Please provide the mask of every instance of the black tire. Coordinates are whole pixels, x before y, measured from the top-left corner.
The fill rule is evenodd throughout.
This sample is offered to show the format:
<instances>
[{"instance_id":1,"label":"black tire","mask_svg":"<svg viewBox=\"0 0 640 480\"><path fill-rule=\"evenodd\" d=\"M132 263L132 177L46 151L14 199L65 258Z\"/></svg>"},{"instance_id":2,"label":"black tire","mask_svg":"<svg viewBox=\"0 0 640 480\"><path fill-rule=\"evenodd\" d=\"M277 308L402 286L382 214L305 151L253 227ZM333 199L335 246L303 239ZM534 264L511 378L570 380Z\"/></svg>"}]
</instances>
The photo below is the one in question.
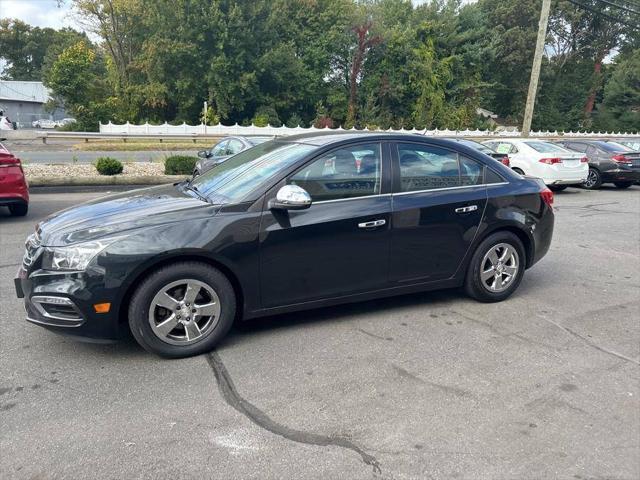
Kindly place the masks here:
<instances>
[{"instance_id":1,"label":"black tire","mask_svg":"<svg viewBox=\"0 0 640 480\"><path fill-rule=\"evenodd\" d=\"M633 182L614 182L614 184L617 188L621 189L625 189L631 187L633 184Z\"/></svg>"},{"instance_id":2,"label":"black tire","mask_svg":"<svg viewBox=\"0 0 640 480\"><path fill-rule=\"evenodd\" d=\"M192 177L195 178L200 175L200 171L198 169L194 169Z\"/></svg>"},{"instance_id":3,"label":"black tire","mask_svg":"<svg viewBox=\"0 0 640 480\"><path fill-rule=\"evenodd\" d=\"M602 182L602 177L600 173L597 169L593 168L589 168L589 173L586 181L582 185L585 189L590 190L595 190L599 189L602 185L603 181Z\"/></svg>"},{"instance_id":4,"label":"black tire","mask_svg":"<svg viewBox=\"0 0 640 480\"><path fill-rule=\"evenodd\" d=\"M9 205L9 209L12 216L23 216L27 215L28 211L28 204L11 204L13 205Z\"/></svg>"},{"instance_id":5,"label":"black tire","mask_svg":"<svg viewBox=\"0 0 640 480\"><path fill-rule=\"evenodd\" d=\"M506 299L517 289L523 277L526 266L526 254L522 243L516 235L507 231L500 231L490 235L479 244L474 253L469 264L464 285L465 292L471 297L482 302L498 302ZM517 254L518 269L504 290L497 292L490 291L489 287L484 284L481 277L481 272L483 267L482 263L489 251L501 244L506 244L512 247Z\"/></svg>"},{"instance_id":6,"label":"black tire","mask_svg":"<svg viewBox=\"0 0 640 480\"><path fill-rule=\"evenodd\" d=\"M519 168L515 167L513 168L512 169L512 170L519 174L524 176L525 175L524 171Z\"/></svg>"},{"instance_id":7,"label":"black tire","mask_svg":"<svg viewBox=\"0 0 640 480\"><path fill-rule=\"evenodd\" d=\"M179 358L202 354L211 351L216 345L227 333L233 324L236 312L236 297L233 287L225 275L218 270L204 263L190 261L171 264L152 272L140 285L132 296L128 310L128 318L131 331L136 340L145 350L163 357L172 358ZM216 323L198 339L193 343L182 345L173 344L163 340L153 331L149 318L149 313L152 301L156 295L169 284L187 279L199 281L214 290L219 300L220 312Z\"/></svg>"},{"instance_id":8,"label":"black tire","mask_svg":"<svg viewBox=\"0 0 640 480\"><path fill-rule=\"evenodd\" d=\"M568 188L568 185L549 185L550 190L557 192L563 191Z\"/></svg>"}]
</instances>

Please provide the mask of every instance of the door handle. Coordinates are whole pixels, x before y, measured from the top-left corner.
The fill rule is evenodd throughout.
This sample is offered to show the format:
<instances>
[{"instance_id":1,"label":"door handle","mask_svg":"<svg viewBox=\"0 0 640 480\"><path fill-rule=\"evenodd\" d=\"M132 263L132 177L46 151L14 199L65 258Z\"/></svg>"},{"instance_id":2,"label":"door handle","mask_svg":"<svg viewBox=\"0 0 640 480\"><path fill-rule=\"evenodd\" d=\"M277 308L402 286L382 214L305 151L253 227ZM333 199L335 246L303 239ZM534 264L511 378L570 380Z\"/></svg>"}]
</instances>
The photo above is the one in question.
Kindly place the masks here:
<instances>
[{"instance_id":1,"label":"door handle","mask_svg":"<svg viewBox=\"0 0 640 480\"><path fill-rule=\"evenodd\" d=\"M377 220L367 222L359 223L358 226L360 228L367 229L374 228L385 225L387 220L381 219Z\"/></svg>"},{"instance_id":2,"label":"door handle","mask_svg":"<svg viewBox=\"0 0 640 480\"><path fill-rule=\"evenodd\" d=\"M477 205L468 205L470 206L460 207L455 209L455 212L458 213L468 213L474 211L475 211L479 208L478 207Z\"/></svg>"}]
</instances>

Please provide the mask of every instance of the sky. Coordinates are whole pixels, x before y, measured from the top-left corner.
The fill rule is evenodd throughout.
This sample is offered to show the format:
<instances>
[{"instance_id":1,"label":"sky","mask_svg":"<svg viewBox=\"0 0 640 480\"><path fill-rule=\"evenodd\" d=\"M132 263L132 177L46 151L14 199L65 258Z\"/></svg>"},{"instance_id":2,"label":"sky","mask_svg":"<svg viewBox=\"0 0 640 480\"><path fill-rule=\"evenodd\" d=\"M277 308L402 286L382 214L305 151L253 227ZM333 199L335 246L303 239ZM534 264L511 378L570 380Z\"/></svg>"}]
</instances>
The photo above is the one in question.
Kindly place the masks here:
<instances>
[{"instance_id":1,"label":"sky","mask_svg":"<svg viewBox=\"0 0 640 480\"><path fill-rule=\"evenodd\" d=\"M60 9L56 0L0 0L0 18L10 17L19 19L33 26L59 28L69 26L76 26L70 15L70 1L62 2Z\"/></svg>"}]
</instances>

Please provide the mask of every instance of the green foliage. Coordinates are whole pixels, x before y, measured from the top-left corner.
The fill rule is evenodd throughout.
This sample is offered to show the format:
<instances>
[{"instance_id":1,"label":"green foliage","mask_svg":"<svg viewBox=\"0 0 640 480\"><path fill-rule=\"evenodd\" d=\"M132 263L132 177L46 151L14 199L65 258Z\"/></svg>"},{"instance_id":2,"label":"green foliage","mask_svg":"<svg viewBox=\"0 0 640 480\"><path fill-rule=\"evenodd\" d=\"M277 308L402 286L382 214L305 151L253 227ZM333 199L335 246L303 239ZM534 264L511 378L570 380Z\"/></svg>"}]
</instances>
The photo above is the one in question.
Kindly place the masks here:
<instances>
[{"instance_id":1,"label":"green foliage","mask_svg":"<svg viewBox=\"0 0 640 480\"><path fill-rule=\"evenodd\" d=\"M170 156L165 159L165 166L164 173L167 175L190 175L194 171L195 165L198 159L197 157L177 155L173 155L175 156Z\"/></svg>"},{"instance_id":2,"label":"green foliage","mask_svg":"<svg viewBox=\"0 0 640 480\"><path fill-rule=\"evenodd\" d=\"M95 46L81 32L35 28L15 20L0 20L0 56L4 77L19 80L42 78L54 93L54 107L63 105L78 121L72 128L97 130L99 122L152 122L226 124L287 125L405 127L462 129L487 125L476 113L478 106L492 111L509 124L519 124L523 113L542 0L426 0L253 0L249 3L230 0L68 0L82 17L83 25L97 36ZM600 0L580 0L588 9L567 0L554 0L533 127L545 129L577 129L597 125L600 129L635 128L635 111L625 113L626 96L616 92L629 92L629 73L616 73L640 46L639 36L623 24L637 22L630 13ZM618 51L622 59L610 65L605 60ZM201 111L205 100L210 104L206 115Z\"/></svg>"},{"instance_id":3,"label":"green foliage","mask_svg":"<svg viewBox=\"0 0 640 480\"><path fill-rule=\"evenodd\" d=\"M604 89L604 94L602 104L597 121L597 126L603 130L626 131L640 131L640 50L635 50L620 60L613 72Z\"/></svg>"},{"instance_id":4,"label":"green foliage","mask_svg":"<svg viewBox=\"0 0 640 480\"><path fill-rule=\"evenodd\" d=\"M286 123L286 126L291 128L295 128L299 126L301 127L305 127L305 123L302 118L296 113L294 113L289 119Z\"/></svg>"},{"instance_id":5,"label":"green foliage","mask_svg":"<svg viewBox=\"0 0 640 480\"><path fill-rule=\"evenodd\" d=\"M107 176L116 175L122 173L123 169L123 164L119 160L109 157L99 157L95 164L96 169L100 175L109 175Z\"/></svg>"}]
</instances>

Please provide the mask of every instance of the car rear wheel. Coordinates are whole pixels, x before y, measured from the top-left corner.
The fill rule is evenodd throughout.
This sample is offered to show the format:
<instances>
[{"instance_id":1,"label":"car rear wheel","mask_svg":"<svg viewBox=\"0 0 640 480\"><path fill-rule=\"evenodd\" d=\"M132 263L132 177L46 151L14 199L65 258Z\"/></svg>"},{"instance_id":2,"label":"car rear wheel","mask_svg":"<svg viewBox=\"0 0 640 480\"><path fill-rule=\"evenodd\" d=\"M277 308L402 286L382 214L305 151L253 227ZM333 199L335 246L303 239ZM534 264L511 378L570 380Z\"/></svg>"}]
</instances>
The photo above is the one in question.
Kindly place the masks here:
<instances>
[{"instance_id":1,"label":"car rear wheel","mask_svg":"<svg viewBox=\"0 0 640 480\"><path fill-rule=\"evenodd\" d=\"M614 182L614 184L617 188L624 189L628 188L632 186L633 182Z\"/></svg>"},{"instance_id":2,"label":"car rear wheel","mask_svg":"<svg viewBox=\"0 0 640 480\"><path fill-rule=\"evenodd\" d=\"M14 205L9 205L9 209L12 216L25 216L28 212L28 204L12 204Z\"/></svg>"},{"instance_id":3,"label":"car rear wheel","mask_svg":"<svg viewBox=\"0 0 640 480\"><path fill-rule=\"evenodd\" d=\"M148 351L164 357L177 358L201 354L210 351L226 334L233 323L236 310L236 300L233 288L224 274L206 264L198 262L180 262L163 267L149 275L136 290L129 305L129 324L133 335L140 345Z\"/></svg>"},{"instance_id":4,"label":"car rear wheel","mask_svg":"<svg viewBox=\"0 0 640 480\"><path fill-rule=\"evenodd\" d=\"M470 263L465 281L465 290L468 295L481 302L498 302L506 299L516 290L523 277L526 264L526 256L521 240L514 234L507 231L501 231L491 235L481 242L474 253Z\"/></svg>"},{"instance_id":5,"label":"car rear wheel","mask_svg":"<svg viewBox=\"0 0 640 480\"><path fill-rule=\"evenodd\" d=\"M589 172L587 178L583 183L583 188L590 190L595 190L600 188L602 184L602 179L601 175L599 171L593 168L589 168Z\"/></svg>"},{"instance_id":6,"label":"car rear wheel","mask_svg":"<svg viewBox=\"0 0 640 480\"><path fill-rule=\"evenodd\" d=\"M549 187L552 191L557 192L559 192L564 190L569 187L566 185L549 185Z\"/></svg>"}]
</instances>

